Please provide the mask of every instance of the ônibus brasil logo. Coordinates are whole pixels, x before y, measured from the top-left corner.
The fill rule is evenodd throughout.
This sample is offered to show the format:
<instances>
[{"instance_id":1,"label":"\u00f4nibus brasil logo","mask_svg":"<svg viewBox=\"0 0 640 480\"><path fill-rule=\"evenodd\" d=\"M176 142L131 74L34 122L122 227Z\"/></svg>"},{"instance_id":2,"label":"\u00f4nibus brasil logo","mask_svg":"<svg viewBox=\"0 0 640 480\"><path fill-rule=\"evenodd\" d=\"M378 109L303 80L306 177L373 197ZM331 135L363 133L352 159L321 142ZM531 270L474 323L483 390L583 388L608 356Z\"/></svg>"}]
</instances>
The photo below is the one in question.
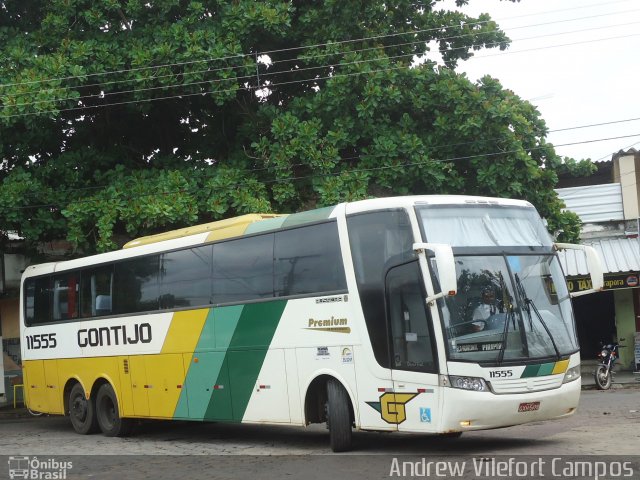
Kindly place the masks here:
<instances>
[{"instance_id":1,"label":"\u00f4nibus brasil logo","mask_svg":"<svg viewBox=\"0 0 640 480\"><path fill-rule=\"evenodd\" d=\"M63 480L67 478L67 473L73 466L71 461L61 461L51 458L41 460L36 457L20 456L10 456L8 460L9 476L10 480L17 479L50 480Z\"/></svg>"}]
</instances>

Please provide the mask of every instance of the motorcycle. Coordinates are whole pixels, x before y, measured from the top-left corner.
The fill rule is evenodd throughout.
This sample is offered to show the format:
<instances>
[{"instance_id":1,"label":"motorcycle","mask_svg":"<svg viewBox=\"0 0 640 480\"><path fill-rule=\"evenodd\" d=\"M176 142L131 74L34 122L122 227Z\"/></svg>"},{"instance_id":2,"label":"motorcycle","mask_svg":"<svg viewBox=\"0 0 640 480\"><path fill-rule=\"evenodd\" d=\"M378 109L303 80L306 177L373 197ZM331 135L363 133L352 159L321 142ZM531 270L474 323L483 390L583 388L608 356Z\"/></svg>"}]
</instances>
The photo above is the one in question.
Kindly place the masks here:
<instances>
[{"instance_id":1,"label":"motorcycle","mask_svg":"<svg viewBox=\"0 0 640 480\"><path fill-rule=\"evenodd\" d=\"M594 375L596 386L599 390L606 390L610 388L612 383L613 368L617 359L619 358L619 349L620 345L616 342L604 345L603 345L598 355L600 362L595 368Z\"/></svg>"}]
</instances>

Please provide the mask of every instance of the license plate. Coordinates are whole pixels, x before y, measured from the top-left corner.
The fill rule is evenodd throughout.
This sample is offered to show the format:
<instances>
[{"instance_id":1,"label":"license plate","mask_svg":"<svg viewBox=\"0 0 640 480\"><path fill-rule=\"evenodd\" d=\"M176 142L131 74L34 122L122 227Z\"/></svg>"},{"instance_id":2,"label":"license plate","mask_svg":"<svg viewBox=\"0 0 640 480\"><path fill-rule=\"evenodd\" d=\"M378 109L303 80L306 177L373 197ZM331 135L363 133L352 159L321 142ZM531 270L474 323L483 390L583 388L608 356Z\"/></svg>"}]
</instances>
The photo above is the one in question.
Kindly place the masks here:
<instances>
[{"instance_id":1,"label":"license plate","mask_svg":"<svg viewBox=\"0 0 640 480\"><path fill-rule=\"evenodd\" d=\"M540 404L539 400L538 402L532 402L520 403L519 407L518 408L518 412L528 412L535 411L539 410Z\"/></svg>"}]
</instances>

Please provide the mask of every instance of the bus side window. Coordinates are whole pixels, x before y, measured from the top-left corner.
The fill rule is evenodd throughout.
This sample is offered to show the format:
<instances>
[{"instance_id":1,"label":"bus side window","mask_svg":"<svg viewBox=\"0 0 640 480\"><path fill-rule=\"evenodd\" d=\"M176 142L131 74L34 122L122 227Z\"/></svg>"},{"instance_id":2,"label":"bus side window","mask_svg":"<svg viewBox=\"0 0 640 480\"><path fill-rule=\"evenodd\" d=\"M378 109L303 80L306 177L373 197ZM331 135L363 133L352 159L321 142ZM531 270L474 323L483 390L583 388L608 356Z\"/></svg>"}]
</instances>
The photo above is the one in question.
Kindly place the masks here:
<instances>
[{"instance_id":1,"label":"bus side window","mask_svg":"<svg viewBox=\"0 0 640 480\"><path fill-rule=\"evenodd\" d=\"M59 275L53 276L53 320L64 320L78 318L79 312L79 278L77 272L72 272Z\"/></svg>"},{"instance_id":2,"label":"bus side window","mask_svg":"<svg viewBox=\"0 0 640 480\"><path fill-rule=\"evenodd\" d=\"M159 284L160 254L133 258L115 264L112 303L112 313L119 314L127 314L148 311L157 311L159 307Z\"/></svg>"},{"instance_id":3,"label":"bus side window","mask_svg":"<svg viewBox=\"0 0 640 480\"><path fill-rule=\"evenodd\" d=\"M164 253L161 258L160 277L160 309L192 307L197 306L205 306L211 304L212 290L212 259L213 245L197 247L172 252Z\"/></svg>"},{"instance_id":4,"label":"bus side window","mask_svg":"<svg viewBox=\"0 0 640 480\"><path fill-rule=\"evenodd\" d=\"M330 222L282 231L275 234L275 245L274 249L275 265L275 297L346 290L346 283L338 236L337 223Z\"/></svg>"},{"instance_id":5,"label":"bus side window","mask_svg":"<svg viewBox=\"0 0 640 480\"><path fill-rule=\"evenodd\" d=\"M108 266L81 271L81 315L83 318L108 315L112 313L113 271L113 266Z\"/></svg>"},{"instance_id":6,"label":"bus side window","mask_svg":"<svg viewBox=\"0 0 640 480\"><path fill-rule=\"evenodd\" d=\"M27 326L37 324L51 322L52 318L51 311L51 277L43 277L39 278L25 280L25 322Z\"/></svg>"},{"instance_id":7,"label":"bus side window","mask_svg":"<svg viewBox=\"0 0 640 480\"><path fill-rule=\"evenodd\" d=\"M273 251L274 239L273 234L266 234L218 243L213 246L213 304L232 303L273 297Z\"/></svg>"},{"instance_id":8,"label":"bus side window","mask_svg":"<svg viewBox=\"0 0 640 480\"><path fill-rule=\"evenodd\" d=\"M405 210L388 210L352 215L347 218L348 230L358 290L367 328L376 360L382 366L386 368L392 367L388 346L387 323L385 312L385 269L390 266L388 262L391 258L395 264L415 258L412 247L413 237L408 214Z\"/></svg>"}]
</instances>

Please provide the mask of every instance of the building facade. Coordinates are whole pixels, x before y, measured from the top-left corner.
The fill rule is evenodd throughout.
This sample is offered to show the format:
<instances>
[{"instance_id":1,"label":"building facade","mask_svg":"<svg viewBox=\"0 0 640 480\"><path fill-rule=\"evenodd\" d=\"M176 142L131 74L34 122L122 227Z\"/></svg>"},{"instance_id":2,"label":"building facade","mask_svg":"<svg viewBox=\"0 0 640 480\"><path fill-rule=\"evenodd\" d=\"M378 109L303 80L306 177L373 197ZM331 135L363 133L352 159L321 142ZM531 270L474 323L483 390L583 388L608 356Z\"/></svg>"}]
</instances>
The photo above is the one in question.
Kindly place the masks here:
<instances>
[{"instance_id":1,"label":"building facade","mask_svg":"<svg viewBox=\"0 0 640 480\"><path fill-rule=\"evenodd\" d=\"M610 161L597 163L598 171L593 177L561 179L558 194L564 201L568 209L579 215L582 221L581 243L593 246L599 253L604 264L605 278L605 290L599 293L578 297L573 300L583 360L596 357L601 342L617 341L621 343L619 369L640 371L639 345L640 319L640 219L640 152L631 149L614 154ZM584 259L572 251L561 252L561 260L571 290L577 291L589 288L588 273Z\"/></svg>"},{"instance_id":2,"label":"building facade","mask_svg":"<svg viewBox=\"0 0 640 480\"><path fill-rule=\"evenodd\" d=\"M13 399L13 384L21 382L22 373L21 366L19 320L19 292L21 275L29 260L21 253L13 253L10 247L4 252L0 252L0 342L2 346L2 357L0 375L4 388L0 388L5 394L4 400L11 403Z\"/></svg>"}]
</instances>

